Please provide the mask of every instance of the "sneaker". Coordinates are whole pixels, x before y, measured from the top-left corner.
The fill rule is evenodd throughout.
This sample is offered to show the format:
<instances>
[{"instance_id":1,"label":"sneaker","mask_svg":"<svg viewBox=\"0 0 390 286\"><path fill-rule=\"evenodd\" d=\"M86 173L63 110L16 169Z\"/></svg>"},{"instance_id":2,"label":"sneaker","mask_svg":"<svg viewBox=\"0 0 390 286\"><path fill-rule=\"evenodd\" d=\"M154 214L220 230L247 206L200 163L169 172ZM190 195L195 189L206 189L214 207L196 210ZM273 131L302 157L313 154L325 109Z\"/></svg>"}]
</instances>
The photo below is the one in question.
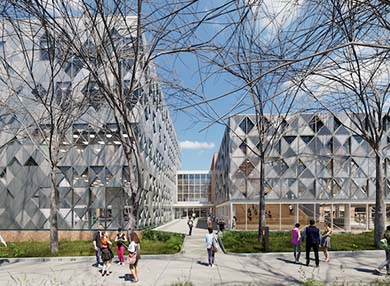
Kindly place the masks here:
<instances>
[{"instance_id":1,"label":"sneaker","mask_svg":"<svg viewBox=\"0 0 390 286\"><path fill-rule=\"evenodd\" d=\"M97 266L98 268L102 268L104 266L102 264L98 264Z\"/></svg>"},{"instance_id":2,"label":"sneaker","mask_svg":"<svg viewBox=\"0 0 390 286\"><path fill-rule=\"evenodd\" d=\"M211 269L212 268L216 267L213 265L215 264L211 265Z\"/></svg>"}]
</instances>

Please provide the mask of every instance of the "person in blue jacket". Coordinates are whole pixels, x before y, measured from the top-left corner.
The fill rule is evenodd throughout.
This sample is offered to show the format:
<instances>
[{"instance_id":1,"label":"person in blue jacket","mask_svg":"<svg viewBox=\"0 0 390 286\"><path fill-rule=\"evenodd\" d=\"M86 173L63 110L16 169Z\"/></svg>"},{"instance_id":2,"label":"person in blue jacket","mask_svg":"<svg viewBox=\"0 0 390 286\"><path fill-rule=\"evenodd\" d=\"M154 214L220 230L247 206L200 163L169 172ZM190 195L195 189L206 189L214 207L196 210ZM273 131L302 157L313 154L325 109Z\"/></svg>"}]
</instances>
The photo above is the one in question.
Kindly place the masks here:
<instances>
[{"instance_id":1,"label":"person in blue jacket","mask_svg":"<svg viewBox=\"0 0 390 286\"><path fill-rule=\"evenodd\" d=\"M316 267L319 267L319 247L321 240L321 233L319 229L315 226L315 222L312 218L310 221L310 225L305 228L302 235L302 241L303 243L306 237L306 266L309 266L310 260L310 253L312 247L315 255L315 261Z\"/></svg>"}]
</instances>

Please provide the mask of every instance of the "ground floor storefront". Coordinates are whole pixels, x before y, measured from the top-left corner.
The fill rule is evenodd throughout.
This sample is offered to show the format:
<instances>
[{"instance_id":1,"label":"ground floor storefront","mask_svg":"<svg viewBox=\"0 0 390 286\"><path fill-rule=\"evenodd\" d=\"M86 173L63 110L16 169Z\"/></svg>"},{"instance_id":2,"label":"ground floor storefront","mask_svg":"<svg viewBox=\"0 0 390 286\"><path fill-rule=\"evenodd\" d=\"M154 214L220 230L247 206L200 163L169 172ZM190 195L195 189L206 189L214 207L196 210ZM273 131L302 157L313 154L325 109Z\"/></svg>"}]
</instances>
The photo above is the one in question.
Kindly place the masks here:
<instances>
[{"instance_id":1,"label":"ground floor storefront","mask_svg":"<svg viewBox=\"0 0 390 286\"><path fill-rule=\"evenodd\" d=\"M334 230L345 231L367 231L374 228L375 206L374 202L367 203L365 202L344 202L324 203L312 202L292 203L285 202L281 203L266 203L265 211L266 219L266 223L270 230L290 230L295 223L299 222L302 226L308 224L310 219L315 219L316 223L320 223L329 222ZM226 222L228 228L232 228L232 217L236 216L236 229L245 230L253 230L258 228L259 216L259 206L258 202L227 202L216 206L216 217L222 219ZM390 201L386 203L386 211L387 223L390 223Z\"/></svg>"},{"instance_id":2,"label":"ground floor storefront","mask_svg":"<svg viewBox=\"0 0 390 286\"><path fill-rule=\"evenodd\" d=\"M212 204L205 204L203 205L174 205L175 220L176 219L181 218L185 218L189 216L192 216L194 212L197 218L200 217L206 217L210 214L214 214L214 209Z\"/></svg>"}]
</instances>

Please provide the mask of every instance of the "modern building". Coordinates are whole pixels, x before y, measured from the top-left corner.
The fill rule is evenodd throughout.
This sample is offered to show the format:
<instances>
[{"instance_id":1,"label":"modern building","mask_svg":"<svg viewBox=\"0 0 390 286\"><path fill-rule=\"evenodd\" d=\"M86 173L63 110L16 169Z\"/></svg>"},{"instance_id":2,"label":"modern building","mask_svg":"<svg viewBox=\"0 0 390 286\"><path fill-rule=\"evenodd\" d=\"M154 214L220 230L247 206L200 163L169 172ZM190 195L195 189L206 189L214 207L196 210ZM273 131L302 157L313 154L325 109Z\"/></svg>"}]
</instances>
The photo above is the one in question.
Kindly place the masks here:
<instances>
[{"instance_id":1,"label":"modern building","mask_svg":"<svg viewBox=\"0 0 390 286\"><path fill-rule=\"evenodd\" d=\"M3 20L0 24L1 36L0 47L0 94L2 102L0 113L0 223L2 230L49 230L51 180L50 157L46 138L41 134L48 134L53 127L47 110L41 101L37 100L37 95L47 94L50 106L56 113L54 120L67 112L60 113L69 97L73 103L79 100L83 102L76 118L63 125L66 135L60 145L58 167L54 176L59 198L59 230L92 230L99 223L111 230L126 225L129 219L127 210L134 199L126 186L132 177L119 136L119 124L101 94L101 88L94 82L87 80L89 74L83 62L75 53L63 62L49 63L49 53L55 54L55 61L60 61L61 43L59 36L43 29L39 22L21 20L16 25ZM138 81L142 84L136 94L124 94L128 99L129 109L133 115L131 122L137 135L132 139L140 145L143 179L143 190L139 202L137 227L156 225L174 219L173 198L176 191L176 171L180 164L179 148L175 132L156 73L151 65ZM132 69L131 36L117 23L111 32L122 48L118 49L123 65L122 73L124 86L130 81ZM86 21L79 21L78 29L80 44L92 55L98 48L91 39ZM48 45L48 38L55 40L55 47ZM53 64L57 75L51 77ZM126 25L135 20L128 16ZM74 108L68 111L73 116ZM124 137L132 135L121 133Z\"/></svg>"},{"instance_id":2,"label":"modern building","mask_svg":"<svg viewBox=\"0 0 390 286\"><path fill-rule=\"evenodd\" d=\"M367 142L353 132L354 127L346 116L335 117L328 113L302 114L288 116L283 123L283 130L265 156L266 220L270 229L281 230L290 229L295 222L308 223L309 218L315 218L317 222L329 221L335 229L350 231L357 230L367 230L373 228L373 221L375 210L375 156ZM230 118L220 147L216 164L216 215L231 223L232 216L237 216L237 229L257 229L259 216L259 181L260 159L256 152L259 141L255 115L237 115ZM390 175L389 160L385 160L386 203L390 208ZM384 138L384 145L388 144L389 132ZM386 148L384 156L388 157L388 152ZM344 127L341 122L348 127Z\"/></svg>"},{"instance_id":3,"label":"modern building","mask_svg":"<svg viewBox=\"0 0 390 286\"><path fill-rule=\"evenodd\" d=\"M212 214L214 205L212 199L211 171L177 171L177 188L176 199L174 204L175 212L175 218L185 218L195 213L196 217L206 217L210 214Z\"/></svg>"}]
</instances>

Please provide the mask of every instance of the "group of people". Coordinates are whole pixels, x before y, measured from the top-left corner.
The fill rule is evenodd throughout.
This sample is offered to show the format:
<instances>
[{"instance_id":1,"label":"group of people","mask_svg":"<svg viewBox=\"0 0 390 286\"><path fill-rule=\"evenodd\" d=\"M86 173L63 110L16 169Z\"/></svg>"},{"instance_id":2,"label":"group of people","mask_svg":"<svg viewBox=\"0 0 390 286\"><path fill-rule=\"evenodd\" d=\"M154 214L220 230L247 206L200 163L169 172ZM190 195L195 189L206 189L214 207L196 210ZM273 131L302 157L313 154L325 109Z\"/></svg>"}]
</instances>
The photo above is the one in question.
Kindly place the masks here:
<instances>
[{"instance_id":1,"label":"group of people","mask_svg":"<svg viewBox=\"0 0 390 286\"><path fill-rule=\"evenodd\" d=\"M125 249L127 246L128 253L128 257L127 261L129 265L130 271L133 277L133 282L138 282L138 262L140 258L140 245L138 235L133 231L129 230L127 235L123 232L121 228L118 228L118 232L115 236L116 248L118 259L118 265L123 266L125 265ZM96 253L96 267L102 267L101 274L103 276L109 276L111 273L110 269L114 255L112 249L112 243L109 236L108 232L104 230L103 226L100 225L93 239L93 245L95 249ZM130 243L127 245L128 240Z\"/></svg>"},{"instance_id":2,"label":"group of people","mask_svg":"<svg viewBox=\"0 0 390 286\"><path fill-rule=\"evenodd\" d=\"M305 246L306 254L306 266L309 266L310 262L310 252L312 248L315 256L315 264L317 268L319 265L319 249L321 245L324 253L325 259L325 263L330 261L329 251L330 247L330 242L332 234L332 230L330 224L327 222L324 223L324 229L322 233L321 233L320 229L315 226L315 221L311 218L309 226L305 227L301 236L300 224L297 222L291 232L291 242L293 247L295 263L299 263L300 256L301 252L301 243L306 240L306 248Z\"/></svg>"}]
</instances>

